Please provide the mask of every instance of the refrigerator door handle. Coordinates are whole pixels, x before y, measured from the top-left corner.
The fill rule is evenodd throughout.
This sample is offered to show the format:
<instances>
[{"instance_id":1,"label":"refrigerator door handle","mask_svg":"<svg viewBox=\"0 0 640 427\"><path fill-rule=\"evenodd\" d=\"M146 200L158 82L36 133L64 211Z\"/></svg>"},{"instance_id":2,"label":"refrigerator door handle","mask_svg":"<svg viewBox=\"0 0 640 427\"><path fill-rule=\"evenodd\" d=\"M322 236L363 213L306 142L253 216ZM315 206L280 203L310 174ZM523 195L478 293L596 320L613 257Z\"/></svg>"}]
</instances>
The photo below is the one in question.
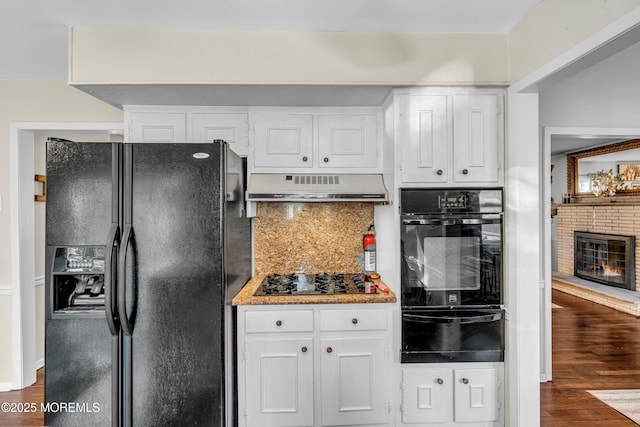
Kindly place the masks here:
<instances>
[{"instance_id":1,"label":"refrigerator door handle","mask_svg":"<svg viewBox=\"0 0 640 427\"><path fill-rule=\"evenodd\" d=\"M133 232L131 224L126 224L124 228L119 255L118 276L119 277L117 290L118 310L122 329L125 335L130 336L132 335L133 329L131 322L127 314L126 299L126 261L128 249L132 240L132 232Z\"/></svg>"},{"instance_id":2,"label":"refrigerator door handle","mask_svg":"<svg viewBox=\"0 0 640 427\"><path fill-rule=\"evenodd\" d=\"M119 239L120 226L116 223L112 223L106 248L107 253L105 259L105 284L104 288L105 296L105 311L107 323L111 334L111 361L112 365L111 382L111 403L112 407L111 418L111 423L112 427L116 427L119 425L120 413L120 407L119 403L120 389L120 326L119 317L117 313L117 303L113 298L114 287L115 285L113 274L114 260L117 256L118 247L120 243ZM117 269L116 271L116 280L117 278Z\"/></svg>"},{"instance_id":3,"label":"refrigerator door handle","mask_svg":"<svg viewBox=\"0 0 640 427\"><path fill-rule=\"evenodd\" d=\"M107 252L105 262L104 292L105 302L105 311L107 323L112 336L118 336L120 327L118 317L116 313L117 307L114 307L113 292L114 291L113 264L114 257L119 243L119 227L117 223L113 223L110 230L106 248Z\"/></svg>"}]
</instances>

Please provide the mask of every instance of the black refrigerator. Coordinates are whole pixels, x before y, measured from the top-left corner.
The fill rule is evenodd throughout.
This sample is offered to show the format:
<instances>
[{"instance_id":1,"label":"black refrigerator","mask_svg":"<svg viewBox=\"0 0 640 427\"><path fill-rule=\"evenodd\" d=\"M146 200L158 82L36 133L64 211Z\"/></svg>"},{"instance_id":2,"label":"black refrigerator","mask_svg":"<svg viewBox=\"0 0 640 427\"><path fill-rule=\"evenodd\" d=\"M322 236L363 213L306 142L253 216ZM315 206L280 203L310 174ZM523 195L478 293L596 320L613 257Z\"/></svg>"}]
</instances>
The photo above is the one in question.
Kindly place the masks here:
<instances>
[{"instance_id":1,"label":"black refrigerator","mask_svg":"<svg viewBox=\"0 0 640 427\"><path fill-rule=\"evenodd\" d=\"M233 396L234 324L230 300L251 277L251 226L244 209L245 162L220 141L207 144L78 143L60 140L48 140L47 147L45 384L45 424L51 426L224 426L227 418L233 419Z\"/></svg>"}]
</instances>

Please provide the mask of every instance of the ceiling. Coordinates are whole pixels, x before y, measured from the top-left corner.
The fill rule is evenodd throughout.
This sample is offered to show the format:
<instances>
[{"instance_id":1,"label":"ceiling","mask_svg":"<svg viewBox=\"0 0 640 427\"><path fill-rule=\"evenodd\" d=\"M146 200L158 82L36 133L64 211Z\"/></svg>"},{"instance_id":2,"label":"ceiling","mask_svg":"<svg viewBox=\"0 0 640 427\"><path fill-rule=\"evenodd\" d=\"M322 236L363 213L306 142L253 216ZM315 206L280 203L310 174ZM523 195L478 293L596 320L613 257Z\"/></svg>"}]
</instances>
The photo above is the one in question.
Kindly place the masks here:
<instances>
[{"instance_id":1,"label":"ceiling","mask_svg":"<svg viewBox=\"0 0 640 427\"><path fill-rule=\"evenodd\" d=\"M208 29L213 30L285 30L383 32L427 32L506 33L542 0L284 0L112 0L108 2L93 0L17 0L3 2L0 17L0 79L42 79L67 80L67 65L68 27Z\"/></svg>"},{"instance_id":2,"label":"ceiling","mask_svg":"<svg viewBox=\"0 0 640 427\"><path fill-rule=\"evenodd\" d=\"M628 91L640 92L640 81L637 71L640 67L640 41L597 63L560 81L559 84L567 86L589 87L595 85L604 86L610 89L612 94L618 92L622 86ZM607 145L639 137L636 135L617 136L595 135L565 135L561 136L555 135L551 137L551 156L555 156Z\"/></svg>"}]
</instances>

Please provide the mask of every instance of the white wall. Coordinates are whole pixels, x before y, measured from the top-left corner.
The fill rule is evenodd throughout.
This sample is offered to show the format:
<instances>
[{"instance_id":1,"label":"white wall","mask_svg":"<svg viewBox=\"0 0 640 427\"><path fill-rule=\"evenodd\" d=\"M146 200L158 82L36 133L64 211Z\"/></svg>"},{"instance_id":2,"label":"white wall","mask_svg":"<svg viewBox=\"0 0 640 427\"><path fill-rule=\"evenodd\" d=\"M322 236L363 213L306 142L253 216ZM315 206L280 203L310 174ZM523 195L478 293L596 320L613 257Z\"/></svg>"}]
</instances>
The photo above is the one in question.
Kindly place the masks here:
<instances>
[{"instance_id":1,"label":"white wall","mask_svg":"<svg viewBox=\"0 0 640 427\"><path fill-rule=\"evenodd\" d=\"M640 114L640 76L638 72L640 65L640 42L602 62L586 70L560 82L541 93L540 126L576 127L638 127Z\"/></svg>"},{"instance_id":2,"label":"white wall","mask_svg":"<svg viewBox=\"0 0 640 427\"><path fill-rule=\"evenodd\" d=\"M593 34L640 5L640 0L542 0L509 34L510 70L510 77L513 82L525 77L543 65L560 56Z\"/></svg>"},{"instance_id":3,"label":"white wall","mask_svg":"<svg viewBox=\"0 0 640 427\"><path fill-rule=\"evenodd\" d=\"M10 177L9 122L123 122L123 112L59 81L0 81L0 155L0 198L2 198L2 210L0 210L0 270L0 389L3 385L12 383L14 376L12 370L12 323L11 316L14 285L12 279L11 226L12 222L10 192L11 184Z\"/></svg>"},{"instance_id":4,"label":"white wall","mask_svg":"<svg viewBox=\"0 0 640 427\"><path fill-rule=\"evenodd\" d=\"M217 31L72 28L69 80L72 84L270 84L422 85L426 84L441 85L503 85L508 83L507 34L344 32L301 31Z\"/></svg>"}]
</instances>

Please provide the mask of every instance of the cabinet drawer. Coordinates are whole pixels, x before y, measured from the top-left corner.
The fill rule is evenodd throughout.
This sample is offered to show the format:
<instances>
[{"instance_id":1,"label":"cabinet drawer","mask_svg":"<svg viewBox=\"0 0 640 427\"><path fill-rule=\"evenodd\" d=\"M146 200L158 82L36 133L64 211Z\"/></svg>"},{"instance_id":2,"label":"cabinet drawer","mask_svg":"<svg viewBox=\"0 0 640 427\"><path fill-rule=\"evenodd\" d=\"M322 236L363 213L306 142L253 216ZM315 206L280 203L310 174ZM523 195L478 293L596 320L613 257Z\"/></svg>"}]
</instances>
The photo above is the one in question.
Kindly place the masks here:
<instances>
[{"instance_id":1,"label":"cabinet drawer","mask_svg":"<svg viewBox=\"0 0 640 427\"><path fill-rule=\"evenodd\" d=\"M363 331L368 330L387 330L387 310L381 309L375 309L373 310L324 310L320 311L320 331L348 331L359 330Z\"/></svg>"},{"instance_id":2,"label":"cabinet drawer","mask_svg":"<svg viewBox=\"0 0 640 427\"><path fill-rule=\"evenodd\" d=\"M291 311L247 311L245 314L245 331L248 333L287 332L313 332L313 310L293 310Z\"/></svg>"}]
</instances>

